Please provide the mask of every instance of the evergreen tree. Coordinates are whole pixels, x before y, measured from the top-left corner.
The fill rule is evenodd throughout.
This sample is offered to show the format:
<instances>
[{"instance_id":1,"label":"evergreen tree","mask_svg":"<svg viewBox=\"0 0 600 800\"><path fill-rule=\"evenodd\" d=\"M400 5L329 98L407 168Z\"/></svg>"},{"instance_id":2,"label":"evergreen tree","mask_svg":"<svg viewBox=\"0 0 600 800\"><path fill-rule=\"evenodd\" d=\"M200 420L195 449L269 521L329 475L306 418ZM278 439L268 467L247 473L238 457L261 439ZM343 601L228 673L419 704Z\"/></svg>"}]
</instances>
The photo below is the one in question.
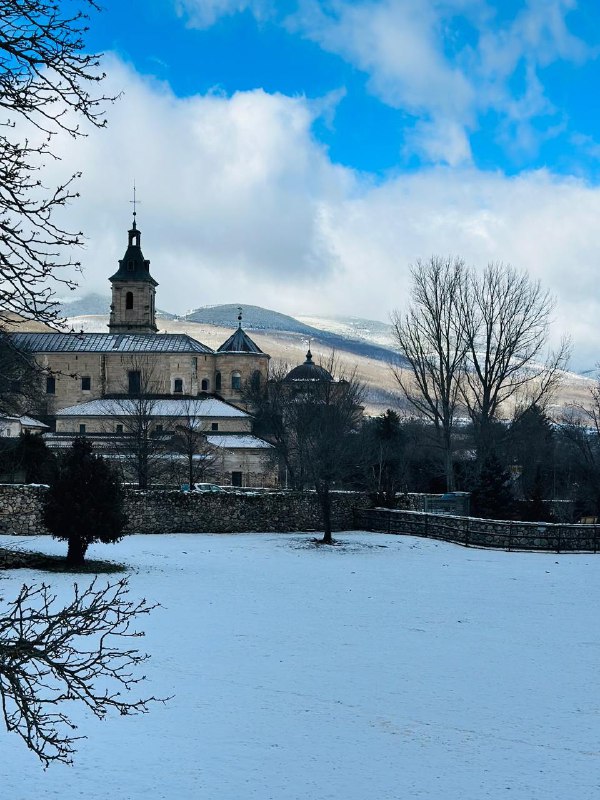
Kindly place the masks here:
<instances>
[{"instance_id":1,"label":"evergreen tree","mask_svg":"<svg viewBox=\"0 0 600 800\"><path fill-rule=\"evenodd\" d=\"M56 473L56 460L54 455L47 446L41 435L25 431L19 438L12 456L15 467L22 472L24 483L51 483Z\"/></svg>"},{"instance_id":2,"label":"evergreen tree","mask_svg":"<svg viewBox=\"0 0 600 800\"><path fill-rule=\"evenodd\" d=\"M489 453L482 461L476 482L472 492L472 505L474 513L480 517L492 519L503 519L510 518L514 504L514 500L511 485L511 478L509 473L494 453Z\"/></svg>"},{"instance_id":3,"label":"evergreen tree","mask_svg":"<svg viewBox=\"0 0 600 800\"><path fill-rule=\"evenodd\" d=\"M126 519L123 509L122 489L111 467L99 456L93 453L92 446L85 438L76 438L60 465L57 478L50 486L44 511L44 521L54 538L68 541L67 563L71 565L82 565L89 545L96 542L113 543L121 538Z\"/></svg>"}]
</instances>

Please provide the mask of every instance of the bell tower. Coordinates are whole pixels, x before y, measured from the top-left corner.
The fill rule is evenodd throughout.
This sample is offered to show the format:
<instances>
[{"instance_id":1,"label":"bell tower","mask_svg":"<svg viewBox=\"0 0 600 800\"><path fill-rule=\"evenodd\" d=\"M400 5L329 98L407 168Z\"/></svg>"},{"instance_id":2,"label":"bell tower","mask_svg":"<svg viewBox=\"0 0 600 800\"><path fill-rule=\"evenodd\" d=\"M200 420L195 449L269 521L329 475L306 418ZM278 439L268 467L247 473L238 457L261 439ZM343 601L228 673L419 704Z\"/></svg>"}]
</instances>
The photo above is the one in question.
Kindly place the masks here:
<instances>
[{"instance_id":1,"label":"bell tower","mask_svg":"<svg viewBox=\"0 0 600 800\"><path fill-rule=\"evenodd\" d=\"M141 232L136 226L135 212L132 226L128 233L128 244L124 257L119 262L119 269L109 279L112 286L112 300L110 310L109 332L114 333L156 333L158 329L155 322L155 298L157 282L152 277L149 270L150 262L144 258L141 248Z\"/></svg>"}]
</instances>

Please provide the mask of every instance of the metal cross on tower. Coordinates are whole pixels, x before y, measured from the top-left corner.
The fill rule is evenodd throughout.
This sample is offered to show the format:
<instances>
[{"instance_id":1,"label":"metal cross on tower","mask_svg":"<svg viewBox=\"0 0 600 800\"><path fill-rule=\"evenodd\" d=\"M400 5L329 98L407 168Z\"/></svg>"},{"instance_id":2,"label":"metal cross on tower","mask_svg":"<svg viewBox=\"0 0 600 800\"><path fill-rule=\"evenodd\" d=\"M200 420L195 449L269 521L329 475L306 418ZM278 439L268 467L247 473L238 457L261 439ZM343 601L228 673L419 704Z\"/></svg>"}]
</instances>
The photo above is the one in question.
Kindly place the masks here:
<instances>
[{"instance_id":1,"label":"metal cross on tower","mask_svg":"<svg viewBox=\"0 0 600 800\"><path fill-rule=\"evenodd\" d=\"M133 212L134 222L135 224L136 210L136 205L142 204L140 200L139 202L136 197L136 188L135 181L134 179L133 188L133 200L129 201L133 206Z\"/></svg>"}]
</instances>

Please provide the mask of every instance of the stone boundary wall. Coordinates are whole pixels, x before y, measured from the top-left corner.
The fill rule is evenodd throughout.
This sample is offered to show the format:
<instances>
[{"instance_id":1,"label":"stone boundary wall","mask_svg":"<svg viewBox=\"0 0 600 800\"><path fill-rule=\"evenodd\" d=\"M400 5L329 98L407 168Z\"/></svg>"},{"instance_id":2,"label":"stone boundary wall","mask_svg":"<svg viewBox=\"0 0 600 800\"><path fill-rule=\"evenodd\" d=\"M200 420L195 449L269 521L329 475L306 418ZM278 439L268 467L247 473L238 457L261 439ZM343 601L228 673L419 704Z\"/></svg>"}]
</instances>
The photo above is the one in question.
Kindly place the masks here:
<instances>
[{"instance_id":1,"label":"stone boundary wall","mask_svg":"<svg viewBox=\"0 0 600 800\"><path fill-rule=\"evenodd\" d=\"M299 493L285 492L222 494L185 493L178 491L147 491L125 490L125 510L129 518L126 533L206 533L308 531L322 529L320 508L314 492ZM0 534L35 535L48 533L42 521L41 511L45 487L26 485L0 485ZM369 506L367 495L352 492L332 492L332 525L335 530L352 529L354 509Z\"/></svg>"},{"instance_id":2,"label":"stone boundary wall","mask_svg":"<svg viewBox=\"0 0 600 800\"><path fill-rule=\"evenodd\" d=\"M44 486L13 484L0 484L0 533L4 534L25 535L36 535L48 533L43 523L41 513L43 498L48 488Z\"/></svg>"},{"instance_id":3,"label":"stone boundary wall","mask_svg":"<svg viewBox=\"0 0 600 800\"><path fill-rule=\"evenodd\" d=\"M562 552L598 552L600 545L600 525L564 524L486 520L478 518L431 514L415 511L380 509L357 509L354 516L354 527L365 530L418 536L446 541L470 546L509 550L532 550Z\"/></svg>"}]
</instances>

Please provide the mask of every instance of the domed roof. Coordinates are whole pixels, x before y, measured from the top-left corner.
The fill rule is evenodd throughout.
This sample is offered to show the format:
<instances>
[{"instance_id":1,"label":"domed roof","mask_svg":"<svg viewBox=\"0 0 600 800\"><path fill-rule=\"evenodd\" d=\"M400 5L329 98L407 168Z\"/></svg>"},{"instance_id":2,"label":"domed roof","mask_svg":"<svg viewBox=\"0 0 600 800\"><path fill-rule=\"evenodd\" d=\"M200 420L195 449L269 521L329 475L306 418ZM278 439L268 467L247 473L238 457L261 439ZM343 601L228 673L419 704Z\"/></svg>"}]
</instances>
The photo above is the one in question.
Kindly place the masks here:
<instances>
[{"instance_id":1,"label":"domed roof","mask_svg":"<svg viewBox=\"0 0 600 800\"><path fill-rule=\"evenodd\" d=\"M309 348L306 357L306 361L302 364L292 369L287 375L285 379L286 382L297 381L333 381L332 375L324 367L314 364L312 360L312 354Z\"/></svg>"}]
</instances>

